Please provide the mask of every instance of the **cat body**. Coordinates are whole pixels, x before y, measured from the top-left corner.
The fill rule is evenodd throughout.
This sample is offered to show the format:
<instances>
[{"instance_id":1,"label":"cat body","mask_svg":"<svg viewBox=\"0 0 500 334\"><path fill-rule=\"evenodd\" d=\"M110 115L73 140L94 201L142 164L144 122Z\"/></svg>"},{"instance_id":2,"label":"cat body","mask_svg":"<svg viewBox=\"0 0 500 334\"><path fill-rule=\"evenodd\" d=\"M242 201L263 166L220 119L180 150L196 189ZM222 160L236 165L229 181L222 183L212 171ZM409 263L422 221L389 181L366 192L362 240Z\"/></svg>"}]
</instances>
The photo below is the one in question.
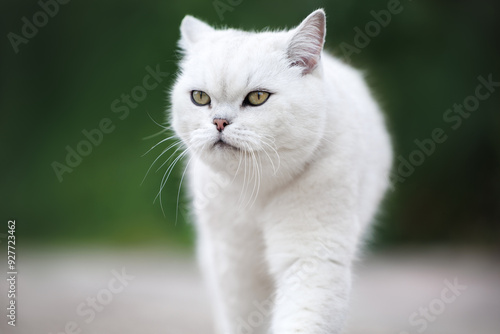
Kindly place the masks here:
<instances>
[{"instance_id":1,"label":"cat body","mask_svg":"<svg viewBox=\"0 0 500 334\"><path fill-rule=\"evenodd\" d=\"M253 33L230 29L217 30L188 15L182 23L180 45L184 52L180 73L171 93L172 107L171 123L176 133L188 148L188 177L196 221L198 258L213 301L217 334L258 333L288 334L293 332L314 333L341 333L346 316L351 282L351 267L360 243L388 186L392 152L383 118L360 73L322 50L326 31L324 11L314 12L296 28L289 31Z\"/></svg>"}]
</instances>

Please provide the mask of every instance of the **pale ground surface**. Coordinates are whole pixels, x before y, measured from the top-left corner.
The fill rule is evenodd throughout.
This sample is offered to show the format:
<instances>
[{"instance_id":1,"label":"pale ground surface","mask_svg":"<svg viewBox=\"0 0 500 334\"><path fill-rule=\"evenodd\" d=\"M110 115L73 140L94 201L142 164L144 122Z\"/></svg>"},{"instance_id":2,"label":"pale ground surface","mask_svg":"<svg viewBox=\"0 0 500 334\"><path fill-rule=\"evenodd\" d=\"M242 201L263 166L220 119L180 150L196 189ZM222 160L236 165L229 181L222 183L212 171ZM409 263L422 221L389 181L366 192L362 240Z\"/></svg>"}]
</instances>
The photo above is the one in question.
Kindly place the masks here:
<instances>
[{"instance_id":1,"label":"pale ground surface","mask_svg":"<svg viewBox=\"0 0 500 334\"><path fill-rule=\"evenodd\" d=\"M195 334L212 334L209 302L194 261L189 255L178 255L168 250L68 250L25 250L18 253L18 319L16 328L6 325L7 286L4 278L0 284L0 302L2 313L0 320L0 334L20 333L25 334L65 333L65 325L73 321L79 326L75 332L70 324L66 333L113 334ZM434 250L395 251L366 256L357 266L350 323L347 334L400 334L405 331L411 334L418 333L420 326L412 326L408 321L410 314L430 305L443 312L422 332L429 334L500 334L500 255L470 250ZM79 316L76 311L79 305L89 297L110 296L104 291L113 277L112 270L121 271L123 267L128 275L136 276L122 292L115 294L101 312L97 312L94 320L87 323L89 315ZM438 308L444 304L438 301L444 288L446 278L452 282L456 279L467 288L451 304L446 304L444 311ZM0 269L6 277L7 267L2 259Z\"/></svg>"}]
</instances>

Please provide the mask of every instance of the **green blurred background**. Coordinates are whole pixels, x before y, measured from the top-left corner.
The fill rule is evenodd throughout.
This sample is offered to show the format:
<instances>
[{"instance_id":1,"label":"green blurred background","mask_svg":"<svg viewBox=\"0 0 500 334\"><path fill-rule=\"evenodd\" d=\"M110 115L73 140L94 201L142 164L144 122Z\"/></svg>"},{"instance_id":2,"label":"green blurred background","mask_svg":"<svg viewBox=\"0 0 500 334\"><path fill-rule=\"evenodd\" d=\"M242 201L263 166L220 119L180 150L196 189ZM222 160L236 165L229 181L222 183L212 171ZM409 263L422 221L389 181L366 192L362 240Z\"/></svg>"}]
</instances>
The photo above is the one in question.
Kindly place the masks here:
<instances>
[{"instance_id":1,"label":"green blurred background","mask_svg":"<svg viewBox=\"0 0 500 334\"><path fill-rule=\"evenodd\" d=\"M257 29L295 26L314 9L324 7L328 16L327 48L342 57L342 42L354 46L355 26L363 30L366 24L374 19L370 12L387 9L388 0L342 1L252 1L248 0L186 1L74 0L59 6L59 11L15 53L8 36L9 31L22 36L23 16L33 23L33 15L42 9L35 0L1 0L0 9L2 36L0 65L1 207L2 219L0 233L5 233L8 219L17 219L17 236L24 244L143 245L157 244L186 247L194 241L186 201L182 196L177 210L177 195L183 168L179 163L161 194L165 215L155 199L166 165L156 174L154 168L141 187L141 182L150 165L168 142L142 157L161 137L143 140L161 130L152 119L163 123L168 102L166 92L174 80L176 71L178 28L184 15L192 14L214 25ZM374 247L387 247L395 245L448 244L497 245L500 240L500 92L495 92L454 131L442 120L445 111L474 93L480 75L500 82L499 1L403 0L401 11L364 47L350 57L350 62L367 73L369 81L385 109L395 145L396 155L407 159L416 148L414 140L429 138L434 128L444 128L448 138L402 183L398 183L388 196L375 230ZM103 118L109 118L115 127L72 172L64 174L60 183L51 164L55 161L65 163L67 145L74 148L85 138L81 131L96 129ZM142 85L148 66L171 74L121 120L111 107L112 102Z\"/></svg>"}]
</instances>

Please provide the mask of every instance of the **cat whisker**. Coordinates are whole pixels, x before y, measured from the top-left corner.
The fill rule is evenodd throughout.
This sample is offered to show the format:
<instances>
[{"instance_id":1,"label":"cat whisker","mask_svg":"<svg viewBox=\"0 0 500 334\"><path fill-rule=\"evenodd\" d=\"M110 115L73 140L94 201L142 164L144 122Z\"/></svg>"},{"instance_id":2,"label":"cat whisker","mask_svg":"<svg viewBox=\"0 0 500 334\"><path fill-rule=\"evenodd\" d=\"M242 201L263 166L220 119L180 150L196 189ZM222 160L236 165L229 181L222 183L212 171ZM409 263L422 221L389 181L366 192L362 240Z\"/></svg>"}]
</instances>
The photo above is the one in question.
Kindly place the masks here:
<instances>
[{"instance_id":1,"label":"cat whisker","mask_svg":"<svg viewBox=\"0 0 500 334\"><path fill-rule=\"evenodd\" d=\"M274 164L272 160L269 156L268 154L268 156L273 166L274 171L274 175L276 175L276 174L279 169L281 165L281 159L279 153L278 154L275 144L274 147L272 146L264 140L261 140L261 142L267 146L272 150L273 150L276 155L276 156L278 160L278 167L276 168L274 168ZM266 154L267 154L266 150L264 149L263 149Z\"/></svg>"},{"instance_id":2,"label":"cat whisker","mask_svg":"<svg viewBox=\"0 0 500 334\"><path fill-rule=\"evenodd\" d=\"M170 164L166 170L160 184L160 193L163 189L170 175L178 161L184 157L188 152L188 149L184 149ZM167 159L167 160L162 166L172 158L175 153L175 152ZM179 148L176 151L177 151L181 148ZM157 196L158 197L159 193ZM156 197L155 200L156 202Z\"/></svg>"},{"instance_id":3,"label":"cat whisker","mask_svg":"<svg viewBox=\"0 0 500 334\"><path fill-rule=\"evenodd\" d=\"M155 200L155 202L158 197L159 194L161 197L161 192L165 186L170 176L170 175L178 161L183 157L185 156L187 152L185 151L183 152L173 160L165 172L162 178L160 185L160 189L158 194Z\"/></svg>"},{"instance_id":4,"label":"cat whisker","mask_svg":"<svg viewBox=\"0 0 500 334\"><path fill-rule=\"evenodd\" d=\"M246 186L247 180L247 153L246 144L242 144L245 146L245 150L242 151L244 159L244 175L243 182L240 194L238 201L238 206L239 210L241 208L240 206L244 203L244 199L243 196L245 193Z\"/></svg>"},{"instance_id":5,"label":"cat whisker","mask_svg":"<svg viewBox=\"0 0 500 334\"><path fill-rule=\"evenodd\" d=\"M158 198L159 200L161 209L164 216L165 216L165 212L163 207L162 196L162 192L174 168L178 161L184 157L187 153L187 149L186 149L172 162L165 172L161 182L159 191L153 202L154 204Z\"/></svg>"},{"instance_id":6,"label":"cat whisker","mask_svg":"<svg viewBox=\"0 0 500 334\"><path fill-rule=\"evenodd\" d=\"M241 150L240 150L238 166L236 172L235 172L232 180L231 183L233 183L237 176L241 166L242 159L242 155Z\"/></svg>"},{"instance_id":7,"label":"cat whisker","mask_svg":"<svg viewBox=\"0 0 500 334\"><path fill-rule=\"evenodd\" d=\"M177 198L176 211L176 215L175 226L177 223L178 219L179 203L180 195L182 184L183 181L187 170L188 170L189 165L192 160L194 156L192 155L190 159L188 161L186 165L182 174L178 189Z\"/></svg>"},{"instance_id":8,"label":"cat whisker","mask_svg":"<svg viewBox=\"0 0 500 334\"><path fill-rule=\"evenodd\" d=\"M163 134L166 132L171 131L167 129L162 129L162 130L152 135L148 136L142 138L142 140L148 140ZM170 138L171 138L175 136L171 136Z\"/></svg>"},{"instance_id":9,"label":"cat whisker","mask_svg":"<svg viewBox=\"0 0 500 334\"><path fill-rule=\"evenodd\" d=\"M273 161L267 152L265 148L261 144L261 150L265 153L269 160L272 166L274 174L275 176L277 173L277 169ZM270 147L269 144L265 143L265 141L261 140L261 143L265 144Z\"/></svg>"},{"instance_id":10,"label":"cat whisker","mask_svg":"<svg viewBox=\"0 0 500 334\"><path fill-rule=\"evenodd\" d=\"M179 140L170 145L167 149L163 150L153 162L148 169L141 183L141 185L143 184L149 173L152 168L161 157L161 156L177 145L181 144L183 143Z\"/></svg>"},{"instance_id":11,"label":"cat whisker","mask_svg":"<svg viewBox=\"0 0 500 334\"><path fill-rule=\"evenodd\" d=\"M153 122L153 123L162 128L165 130L169 130L173 131L173 128L169 125L164 125L159 123L154 119L153 118L149 113L149 112L147 113L149 117Z\"/></svg>"},{"instance_id":12,"label":"cat whisker","mask_svg":"<svg viewBox=\"0 0 500 334\"><path fill-rule=\"evenodd\" d=\"M252 170L253 186L252 191L249 198L247 203L244 208L246 209L252 207L256 199L257 199L260 186L260 171L254 151L250 149L250 151L249 149L251 159L252 166L251 164Z\"/></svg>"},{"instance_id":13,"label":"cat whisker","mask_svg":"<svg viewBox=\"0 0 500 334\"><path fill-rule=\"evenodd\" d=\"M194 145L185 144L182 140L179 140L173 144L169 146L167 150L168 150L178 145L180 145L170 156L156 171L157 172L167 163L169 162L176 153L184 147L185 150L190 149L188 150L195 151Z\"/></svg>"},{"instance_id":14,"label":"cat whisker","mask_svg":"<svg viewBox=\"0 0 500 334\"><path fill-rule=\"evenodd\" d=\"M261 182L262 170L262 163L261 159L260 154L257 153L257 156L256 158L254 154L255 160L255 165L257 172L257 190L255 194L254 198L249 208L252 208L256 201L258 197L258 195L260 191ZM259 158L259 161L257 163L257 157Z\"/></svg>"},{"instance_id":15,"label":"cat whisker","mask_svg":"<svg viewBox=\"0 0 500 334\"><path fill-rule=\"evenodd\" d=\"M174 135L163 139L153 146L145 153L140 157L144 157L146 155L159 145L166 141L176 138L178 137L175 135ZM152 136L156 136L158 134L156 134Z\"/></svg>"},{"instance_id":16,"label":"cat whisker","mask_svg":"<svg viewBox=\"0 0 500 334\"><path fill-rule=\"evenodd\" d=\"M243 197L246 192L247 178L247 153L246 148L243 152L244 156L244 175L242 187L240 194L239 203L239 208L244 202L244 197Z\"/></svg>"},{"instance_id":17,"label":"cat whisker","mask_svg":"<svg viewBox=\"0 0 500 334\"><path fill-rule=\"evenodd\" d=\"M171 163L165 172L161 182L159 191L153 202L154 204L158 198L159 199L161 208L164 215L165 216L163 205L162 196L162 192L170 176L174 169L175 165L189 153L189 151L194 151L193 145L187 145L181 141L176 143L176 145L180 144L184 145L184 149ZM178 217L178 213L180 194L182 183L189 164L193 157L193 155L189 160L185 168L180 181L178 193L177 197L176 212L176 219L175 223L177 223ZM163 167L168 161L170 161L175 154L177 152L183 147L181 146L176 149L166 161L160 167L157 171Z\"/></svg>"},{"instance_id":18,"label":"cat whisker","mask_svg":"<svg viewBox=\"0 0 500 334\"><path fill-rule=\"evenodd\" d=\"M253 186L252 191L250 194L248 201L245 206L244 208L247 209L254 195L256 184L256 171L254 163L255 163L254 158L253 152L251 150L248 157L252 159L248 161L251 162L250 167L252 172Z\"/></svg>"},{"instance_id":19,"label":"cat whisker","mask_svg":"<svg viewBox=\"0 0 500 334\"><path fill-rule=\"evenodd\" d=\"M260 137L263 137L271 140L274 145L276 141L276 140L274 136L269 134L260 134Z\"/></svg>"},{"instance_id":20,"label":"cat whisker","mask_svg":"<svg viewBox=\"0 0 500 334\"><path fill-rule=\"evenodd\" d=\"M157 172L166 164L173 158L178 151L183 149L182 145L178 147L177 147L175 151L170 155L168 159L167 159L157 168L156 172ZM181 141L180 144L183 144ZM175 144L174 146L176 146Z\"/></svg>"}]
</instances>

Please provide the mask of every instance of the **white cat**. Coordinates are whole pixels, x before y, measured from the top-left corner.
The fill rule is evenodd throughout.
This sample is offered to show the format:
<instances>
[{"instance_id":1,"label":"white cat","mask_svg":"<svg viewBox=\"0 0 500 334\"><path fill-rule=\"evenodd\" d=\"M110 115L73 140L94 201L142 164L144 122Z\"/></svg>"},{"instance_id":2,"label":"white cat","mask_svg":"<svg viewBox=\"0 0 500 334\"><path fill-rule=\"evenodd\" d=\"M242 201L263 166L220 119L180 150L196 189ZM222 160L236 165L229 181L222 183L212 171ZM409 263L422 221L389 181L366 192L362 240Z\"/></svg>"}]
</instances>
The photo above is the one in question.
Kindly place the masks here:
<instances>
[{"instance_id":1,"label":"white cat","mask_svg":"<svg viewBox=\"0 0 500 334\"><path fill-rule=\"evenodd\" d=\"M184 55L180 65L181 70L171 94L172 108L171 123L176 133L189 150L188 175L196 215L199 261L211 292L218 334L263 333L284 334L299 333L341 333L346 318L351 281L351 267L363 234L367 229L388 186L392 152L383 118L360 73L323 51L326 28L324 10L316 10L296 28L289 31L253 33L230 29L217 30L189 15L182 21L180 45Z\"/></svg>"}]
</instances>

